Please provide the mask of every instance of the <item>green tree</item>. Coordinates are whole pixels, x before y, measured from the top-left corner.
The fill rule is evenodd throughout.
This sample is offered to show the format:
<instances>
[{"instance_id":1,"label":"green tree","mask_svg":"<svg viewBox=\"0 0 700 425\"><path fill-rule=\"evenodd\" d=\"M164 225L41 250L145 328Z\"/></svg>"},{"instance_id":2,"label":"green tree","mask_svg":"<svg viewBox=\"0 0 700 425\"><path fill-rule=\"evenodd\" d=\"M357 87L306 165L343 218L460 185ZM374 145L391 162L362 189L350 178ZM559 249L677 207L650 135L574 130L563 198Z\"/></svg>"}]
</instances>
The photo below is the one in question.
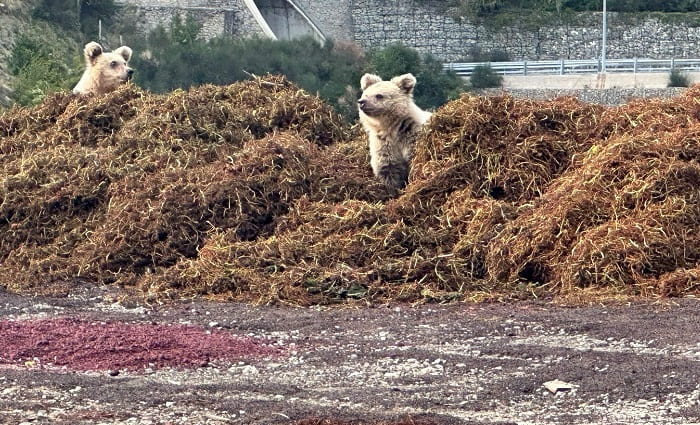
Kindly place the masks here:
<instances>
[{"instance_id":1,"label":"green tree","mask_svg":"<svg viewBox=\"0 0 700 425\"><path fill-rule=\"evenodd\" d=\"M416 50L400 44L394 44L382 49L373 51L370 55L370 63L372 67L372 71L385 78L391 77L411 72L417 74L422 66L422 61L420 55Z\"/></svg>"},{"instance_id":2,"label":"green tree","mask_svg":"<svg viewBox=\"0 0 700 425\"><path fill-rule=\"evenodd\" d=\"M117 9L118 9L113 0L81 0L80 9L80 28L83 34L89 39L97 39L99 28L99 21L101 20L105 26L113 23L115 16L118 16Z\"/></svg>"},{"instance_id":3,"label":"green tree","mask_svg":"<svg viewBox=\"0 0 700 425\"><path fill-rule=\"evenodd\" d=\"M131 62L135 70L135 83L153 91L162 92L209 83L222 85L249 78L250 74L263 75L267 73L284 75L306 90L319 96L333 105L349 119L353 119L356 112L356 93L351 88L358 86L364 64L364 56L360 50L350 45L337 45L329 41L323 45L310 38L276 41L262 38L234 39L219 37L207 41L197 37L200 27L196 20L189 17L182 19L177 17L166 27L160 27L151 32L143 45L134 44L135 50L147 53L135 55Z\"/></svg>"},{"instance_id":4,"label":"green tree","mask_svg":"<svg viewBox=\"0 0 700 425\"><path fill-rule=\"evenodd\" d=\"M689 87L691 84L688 74L679 70L674 68L670 73L668 87Z\"/></svg>"},{"instance_id":5,"label":"green tree","mask_svg":"<svg viewBox=\"0 0 700 425\"><path fill-rule=\"evenodd\" d=\"M77 45L67 42L63 39L46 24L37 23L19 36L15 42L8 63L11 74L15 76L13 84L13 100L22 105L32 105L41 101L48 93L57 91L70 89L78 80L82 67L82 60L72 52L77 51Z\"/></svg>"},{"instance_id":6,"label":"green tree","mask_svg":"<svg viewBox=\"0 0 700 425\"><path fill-rule=\"evenodd\" d=\"M63 29L76 32L80 31L80 23L78 9L78 3L74 0L40 0L33 12L33 17L44 20L57 25Z\"/></svg>"},{"instance_id":7,"label":"green tree","mask_svg":"<svg viewBox=\"0 0 700 425\"><path fill-rule=\"evenodd\" d=\"M98 21L101 20L106 24L111 22L113 17L117 15L117 7L113 0L40 0L33 12L34 17L56 24L63 29L73 32L82 32L87 38L95 39L98 33Z\"/></svg>"}]
</instances>

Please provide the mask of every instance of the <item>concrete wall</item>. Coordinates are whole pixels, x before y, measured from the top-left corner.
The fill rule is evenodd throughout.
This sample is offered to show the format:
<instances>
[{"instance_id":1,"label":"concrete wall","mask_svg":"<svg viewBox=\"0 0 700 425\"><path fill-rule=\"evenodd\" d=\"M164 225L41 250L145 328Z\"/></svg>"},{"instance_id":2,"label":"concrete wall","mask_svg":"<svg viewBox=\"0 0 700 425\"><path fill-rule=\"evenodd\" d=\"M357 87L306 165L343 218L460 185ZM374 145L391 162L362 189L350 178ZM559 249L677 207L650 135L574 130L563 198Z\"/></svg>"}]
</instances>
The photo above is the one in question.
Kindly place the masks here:
<instances>
[{"instance_id":1,"label":"concrete wall","mask_svg":"<svg viewBox=\"0 0 700 425\"><path fill-rule=\"evenodd\" d=\"M354 41L354 30L352 14L353 6L353 2L348 0L295 0L295 2L322 32L328 38L338 41Z\"/></svg>"},{"instance_id":2,"label":"concrete wall","mask_svg":"<svg viewBox=\"0 0 700 425\"><path fill-rule=\"evenodd\" d=\"M145 34L159 25L167 26L175 15L179 15L183 18L188 15L194 16L202 26L200 35L207 39L221 35L225 35L233 37L246 37L254 35L263 36L264 33L242 1L237 0L116 0L115 3L132 9L135 13L137 28Z\"/></svg>"},{"instance_id":3,"label":"concrete wall","mask_svg":"<svg viewBox=\"0 0 700 425\"><path fill-rule=\"evenodd\" d=\"M324 41L326 37L323 33L310 18L302 8L296 7L287 0L257 0L255 2L262 15L278 39L288 40L305 37L311 37L316 39L320 42Z\"/></svg>"},{"instance_id":4,"label":"concrete wall","mask_svg":"<svg viewBox=\"0 0 700 425\"><path fill-rule=\"evenodd\" d=\"M116 0L117 5L129 6L136 11L138 29L145 34L159 25L167 25L176 14L194 16L203 26L201 36L208 39L220 35L243 37L254 35L262 36L263 32L241 0ZM329 0L325 1L307 0L296 0L295 2L316 27L328 38L338 40L353 40L351 2L346 0ZM310 35L316 35L305 19L285 0L256 0L255 2L273 31L278 38L285 39Z\"/></svg>"},{"instance_id":5,"label":"concrete wall","mask_svg":"<svg viewBox=\"0 0 700 425\"><path fill-rule=\"evenodd\" d=\"M596 74L572 75L520 76L503 76L503 87L510 89L533 89L544 88L561 90L578 89L600 89L623 88L654 89L666 88L670 81L670 73L610 73L605 75ZM700 72L686 72L690 84L700 83Z\"/></svg>"},{"instance_id":6,"label":"concrete wall","mask_svg":"<svg viewBox=\"0 0 700 425\"><path fill-rule=\"evenodd\" d=\"M543 100L567 96L575 97L584 102L610 106L616 106L629 102L630 100L642 98L671 98L679 96L685 89L683 88L614 88L610 89L564 89L560 90L554 89L487 89L480 92L481 95L497 95L508 94L519 98L523 98Z\"/></svg>"},{"instance_id":7,"label":"concrete wall","mask_svg":"<svg viewBox=\"0 0 700 425\"><path fill-rule=\"evenodd\" d=\"M458 21L441 12L444 2L437 0L416 2L412 0L353 0L352 12L356 41L364 48L379 47L398 42L411 46L424 53L430 53L446 61L460 61L469 56L471 50L477 47L485 51L504 50L513 60L568 59L587 59L601 57L602 13L579 14L569 23L553 22L551 27L531 28L518 22L506 27L495 29L465 21ZM667 23L652 17L640 19L638 14L633 16L610 13L608 17L608 33L607 56L613 58L639 58L700 57L700 28L688 23ZM696 19L700 14L693 14Z\"/></svg>"},{"instance_id":8,"label":"concrete wall","mask_svg":"<svg viewBox=\"0 0 700 425\"><path fill-rule=\"evenodd\" d=\"M394 43L403 43L423 53L429 53L446 62L463 61L477 48L483 51L504 51L514 60L567 59L587 59L601 57L601 13L580 14L566 23L552 22L551 26L532 28L520 22L496 29L466 21L457 21L444 11L444 1L432 0L293 0L327 38L339 41L351 41L366 49L381 47ZM700 12L690 16L686 23L669 23L653 17L628 16L612 13L608 17L609 26L607 52L608 58L669 58L700 57L700 28L687 22L700 21ZM141 26L145 31L159 24L167 23L175 13L192 13L204 24L202 36L209 37L222 34L236 37L262 34L241 0L117 0L118 3L138 6ZM285 0L258 0L257 3L283 37L305 34L308 30Z\"/></svg>"},{"instance_id":9,"label":"concrete wall","mask_svg":"<svg viewBox=\"0 0 700 425\"><path fill-rule=\"evenodd\" d=\"M286 0L258 0L256 3L261 13L272 30L279 39L290 39L315 35L304 19Z\"/></svg>"}]
</instances>

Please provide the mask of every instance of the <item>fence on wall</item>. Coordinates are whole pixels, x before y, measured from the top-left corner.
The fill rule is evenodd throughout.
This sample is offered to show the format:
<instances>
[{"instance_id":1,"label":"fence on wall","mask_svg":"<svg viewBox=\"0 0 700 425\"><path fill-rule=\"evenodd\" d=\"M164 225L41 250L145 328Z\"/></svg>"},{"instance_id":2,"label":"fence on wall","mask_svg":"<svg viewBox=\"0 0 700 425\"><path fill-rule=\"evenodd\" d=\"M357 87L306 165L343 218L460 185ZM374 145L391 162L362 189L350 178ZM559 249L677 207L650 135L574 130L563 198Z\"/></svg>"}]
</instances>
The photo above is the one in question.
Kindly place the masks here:
<instances>
[{"instance_id":1,"label":"fence on wall","mask_svg":"<svg viewBox=\"0 0 700 425\"><path fill-rule=\"evenodd\" d=\"M509 62L482 62L460 63L445 63L443 68L455 71L459 76L469 77L477 66L489 65L494 72L503 75L556 75L600 73L602 69L602 61L598 59L584 60L572 60L563 59L559 60L531 61ZM700 72L700 59L644 59L634 58L632 59L607 59L605 65L607 73L631 73L670 72L675 69L684 72Z\"/></svg>"}]
</instances>

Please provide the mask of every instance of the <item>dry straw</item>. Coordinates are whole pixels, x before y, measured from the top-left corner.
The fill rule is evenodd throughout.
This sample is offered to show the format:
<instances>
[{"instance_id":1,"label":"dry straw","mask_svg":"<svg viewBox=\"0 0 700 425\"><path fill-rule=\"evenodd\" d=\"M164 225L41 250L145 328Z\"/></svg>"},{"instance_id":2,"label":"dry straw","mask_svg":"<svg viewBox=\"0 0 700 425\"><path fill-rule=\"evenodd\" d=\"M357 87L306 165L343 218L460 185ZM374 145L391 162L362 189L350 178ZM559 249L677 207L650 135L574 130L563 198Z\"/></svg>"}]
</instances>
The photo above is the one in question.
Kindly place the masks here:
<instances>
[{"instance_id":1,"label":"dry straw","mask_svg":"<svg viewBox=\"0 0 700 425\"><path fill-rule=\"evenodd\" d=\"M700 87L691 88L675 100L636 100L617 108L588 105L571 98L542 101L519 100L508 96L478 97L466 95L441 107L419 138L408 187L398 194L371 177L365 136L344 124L328 105L279 76L268 76L221 87L209 85L159 96L128 86L106 96L83 98L56 93L35 108L14 108L0 117L0 285L14 291L58 293L86 283L120 285L150 299L203 296L263 303L307 304L346 301L490 300L535 297L584 301L634 296L655 297L698 295L700 285Z\"/></svg>"}]
</instances>

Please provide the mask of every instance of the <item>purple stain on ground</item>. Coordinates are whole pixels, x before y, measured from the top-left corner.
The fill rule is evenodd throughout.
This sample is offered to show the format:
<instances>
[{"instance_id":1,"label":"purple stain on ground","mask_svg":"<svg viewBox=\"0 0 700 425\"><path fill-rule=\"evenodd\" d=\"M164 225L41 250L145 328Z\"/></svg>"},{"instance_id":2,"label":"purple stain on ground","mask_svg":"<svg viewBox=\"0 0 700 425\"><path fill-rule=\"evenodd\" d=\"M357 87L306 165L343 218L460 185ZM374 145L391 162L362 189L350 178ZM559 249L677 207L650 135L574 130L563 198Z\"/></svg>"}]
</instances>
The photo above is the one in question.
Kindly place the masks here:
<instances>
[{"instance_id":1,"label":"purple stain on ground","mask_svg":"<svg viewBox=\"0 0 700 425\"><path fill-rule=\"evenodd\" d=\"M258 338L234 335L227 331L215 329L210 331L197 326L174 324L137 324L116 322L102 323L60 318L22 321L0 320L0 364L15 364L36 359L42 364L82 371L95 370L142 370L149 367L154 369L167 367L188 368L204 366L213 360L234 361L275 356L281 354L281 348L271 345L270 341Z\"/></svg>"}]
</instances>

